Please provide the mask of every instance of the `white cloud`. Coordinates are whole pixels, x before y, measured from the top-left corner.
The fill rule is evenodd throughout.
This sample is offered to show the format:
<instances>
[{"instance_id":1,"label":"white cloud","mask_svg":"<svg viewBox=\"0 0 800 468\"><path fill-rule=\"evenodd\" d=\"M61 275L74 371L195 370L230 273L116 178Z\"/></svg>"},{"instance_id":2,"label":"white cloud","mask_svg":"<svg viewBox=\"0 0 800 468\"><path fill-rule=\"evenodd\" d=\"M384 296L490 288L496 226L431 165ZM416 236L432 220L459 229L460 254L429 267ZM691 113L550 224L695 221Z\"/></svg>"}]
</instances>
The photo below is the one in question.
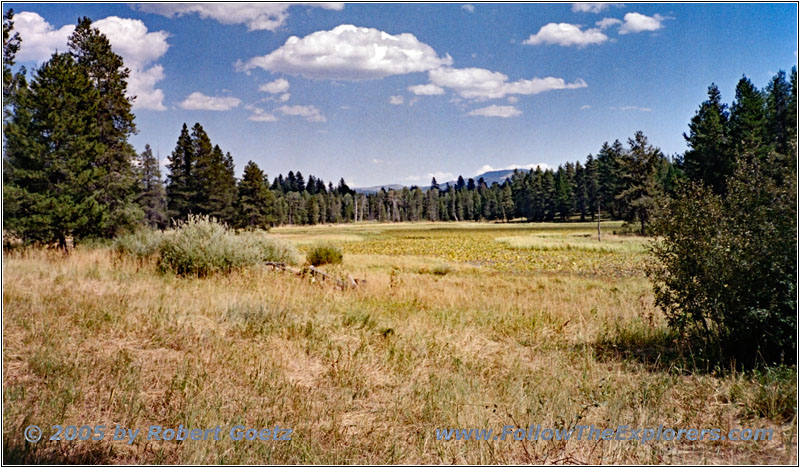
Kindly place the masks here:
<instances>
[{"instance_id":1,"label":"white cloud","mask_svg":"<svg viewBox=\"0 0 800 468\"><path fill-rule=\"evenodd\" d=\"M221 97L207 96L200 92L194 92L187 96L185 100L178 105L182 108L188 110L226 111L236 107L241 103L240 99L233 97Z\"/></svg>"},{"instance_id":2,"label":"white cloud","mask_svg":"<svg viewBox=\"0 0 800 468\"><path fill-rule=\"evenodd\" d=\"M415 176L411 175L413 176L407 176L402 179L402 180L412 182L420 181L423 178L420 176Z\"/></svg>"},{"instance_id":3,"label":"white cloud","mask_svg":"<svg viewBox=\"0 0 800 468\"><path fill-rule=\"evenodd\" d=\"M148 32L148 28L141 20L121 18L113 16L96 21L93 25L108 38L114 51L123 57L124 63L131 70L128 82L128 95L137 97L133 103L133 109L167 110L163 104L164 94L162 90L155 88L156 83L165 77L162 65L148 65L162 57L167 51L169 47L167 40L169 34L164 31Z\"/></svg>"},{"instance_id":4,"label":"white cloud","mask_svg":"<svg viewBox=\"0 0 800 468\"><path fill-rule=\"evenodd\" d=\"M595 13L599 13L606 10L611 6L615 6L620 7L625 5L621 3L572 3L572 11L574 12Z\"/></svg>"},{"instance_id":5,"label":"white cloud","mask_svg":"<svg viewBox=\"0 0 800 468\"><path fill-rule=\"evenodd\" d=\"M436 178L438 183L444 182L452 179L456 176L453 173L439 171L435 172L426 174L428 179Z\"/></svg>"},{"instance_id":6,"label":"white cloud","mask_svg":"<svg viewBox=\"0 0 800 468\"><path fill-rule=\"evenodd\" d=\"M57 50L62 52L67 50L67 40L74 30L75 25L66 25L57 30L37 13L24 11L14 14L14 30L20 34L22 41L20 49L16 55L17 61L22 62L26 61L45 62Z\"/></svg>"},{"instance_id":7,"label":"white cloud","mask_svg":"<svg viewBox=\"0 0 800 468\"><path fill-rule=\"evenodd\" d=\"M409 86L408 89L411 92L416 95L441 95L445 93L444 89L436 85L432 84L423 84L421 85L417 85Z\"/></svg>"},{"instance_id":8,"label":"white cloud","mask_svg":"<svg viewBox=\"0 0 800 468\"><path fill-rule=\"evenodd\" d=\"M465 4L461 6L462 9L470 13L472 13L475 11L475 7L473 5L469 4Z\"/></svg>"},{"instance_id":9,"label":"white cloud","mask_svg":"<svg viewBox=\"0 0 800 468\"><path fill-rule=\"evenodd\" d=\"M507 170L522 169L527 170L539 168L543 171L551 168L552 167L545 163L537 163L533 164L512 164L508 166L500 168L496 168L490 165L485 165L479 168L475 173L476 176L480 175L484 173L489 172L503 170Z\"/></svg>"},{"instance_id":10,"label":"white cloud","mask_svg":"<svg viewBox=\"0 0 800 468\"><path fill-rule=\"evenodd\" d=\"M517 97L513 96L509 96L507 100L508 100L508 102L512 104L517 103L519 99Z\"/></svg>"},{"instance_id":11,"label":"white cloud","mask_svg":"<svg viewBox=\"0 0 800 468\"><path fill-rule=\"evenodd\" d=\"M279 99L280 102L287 102L290 98L290 93L283 93L285 94L281 94L278 99Z\"/></svg>"},{"instance_id":12,"label":"white cloud","mask_svg":"<svg viewBox=\"0 0 800 468\"><path fill-rule=\"evenodd\" d=\"M127 96L136 96L132 106L135 109L167 110L163 104L164 94L162 90L155 88L156 83L165 77L162 66L150 64L163 56L169 48L167 41L169 34L164 31L149 32L145 24L140 20L111 16L92 23L96 28L108 38L114 52L122 57L125 65L130 71L128 82ZM20 51L17 55L18 61L33 61L41 63L49 59L54 51L66 51L68 38L74 30L75 25L66 25L57 30L41 16L32 12L21 12L15 15L15 28L23 39Z\"/></svg>"},{"instance_id":13,"label":"white cloud","mask_svg":"<svg viewBox=\"0 0 800 468\"><path fill-rule=\"evenodd\" d=\"M390 96L389 101L390 104L395 105L401 105L405 102L403 96L397 95L393 95L395 96Z\"/></svg>"},{"instance_id":14,"label":"white cloud","mask_svg":"<svg viewBox=\"0 0 800 468\"><path fill-rule=\"evenodd\" d=\"M380 164L384 162L383 160L375 158L373 158L372 161L373 164Z\"/></svg>"},{"instance_id":15,"label":"white cloud","mask_svg":"<svg viewBox=\"0 0 800 468\"><path fill-rule=\"evenodd\" d=\"M616 18L605 18L601 20L596 22L596 26L602 30L607 29L607 28L615 25L622 24L622 21Z\"/></svg>"},{"instance_id":16,"label":"white cloud","mask_svg":"<svg viewBox=\"0 0 800 468\"><path fill-rule=\"evenodd\" d=\"M512 82L508 82L508 76L502 73L479 68L466 68L462 69L448 68L440 68L429 72L429 77L432 83L440 87L451 88L462 97L468 99L496 99L515 94L524 95L532 95L551 90L583 88L588 86L583 80L579 79L573 83L566 83L564 79L552 77L525 79Z\"/></svg>"},{"instance_id":17,"label":"white cloud","mask_svg":"<svg viewBox=\"0 0 800 468\"><path fill-rule=\"evenodd\" d=\"M591 109L591 106L589 105L584 105L580 107L580 110L586 110Z\"/></svg>"},{"instance_id":18,"label":"white cloud","mask_svg":"<svg viewBox=\"0 0 800 468\"><path fill-rule=\"evenodd\" d=\"M537 34L532 35L522 43L528 45L551 44L556 44L562 46L577 46L580 48L593 44L601 44L609 39L600 29L593 28L582 31L578 25L563 23L550 23L541 27Z\"/></svg>"},{"instance_id":19,"label":"white cloud","mask_svg":"<svg viewBox=\"0 0 800 468\"><path fill-rule=\"evenodd\" d=\"M298 105L292 106L288 106L284 105L276 109L285 115L303 117L310 122L326 122L327 118L313 105L305 106Z\"/></svg>"},{"instance_id":20,"label":"white cloud","mask_svg":"<svg viewBox=\"0 0 800 468\"><path fill-rule=\"evenodd\" d=\"M452 58L448 55L440 58L430 46L419 41L414 35L407 33L394 35L372 28L357 27L352 25L340 25L329 31L318 31L302 38L295 36L290 37L283 46L265 56L255 57L244 63L238 61L237 66L238 70L248 71L257 67L269 71L302 76L311 79L349 80L353 81L382 78L387 76L432 70L441 66L452 64Z\"/></svg>"},{"instance_id":21,"label":"white cloud","mask_svg":"<svg viewBox=\"0 0 800 468\"><path fill-rule=\"evenodd\" d=\"M263 84L259 88L260 91L270 93L272 94L285 93L289 90L290 86L289 82L286 79L280 78L277 80Z\"/></svg>"},{"instance_id":22,"label":"white cloud","mask_svg":"<svg viewBox=\"0 0 800 468\"><path fill-rule=\"evenodd\" d=\"M210 18L227 25L236 24L245 24L250 31L259 30L268 30L273 31L283 25L288 17L288 10L291 4L287 3L229 3L150 3L138 4L135 8L144 12L157 14L171 18L191 14L196 14L205 19ZM344 8L344 3L311 3L306 6L317 7L333 10L340 10Z\"/></svg>"},{"instance_id":23,"label":"white cloud","mask_svg":"<svg viewBox=\"0 0 800 468\"><path fill-rule=\"evenodd\" d=\"M628 111L632 111L651 112L652 110L651 108L636 106L629 106L613 107L614 106L608 108L612 110Z\"/></svg>"},{"instance_id":24,"label":"white cloud","mask_svg":"<svg viewBox=\"0 0 800 468\"><path fill-rule=\"evenodd\" d=\"M655 31L660 29L664 26L660 23L666 18L658 14L651 17L635 12L625 14L624 19L624 23L619 30L619 34L636 33L646 31Z\"/></svg>"},{"instance_id":25,"label":"white cloud","mask_svg":"<svg viewBox=\"0 0 800 468\"><path fill-rule=\"evenodd\" d=\"M247 110L251 111L252 113L248 118L248 120L258 122L274 122L278 121L277 117L270 113L267 113L264 109L248 104L243 107Z\"/></svg>"},{"instance_id":26,"label":"white cloud","mask_svg":"<svg viewBox=\"0 0 800 468\"><path fill-rule=\"evenodd\" d=\"M477 109L470 111L467 115L472 116L497 117L506 118L519 116L523 113L518 109L512 106L504 106L493 105Z\"/></svg>"}]
</instances>

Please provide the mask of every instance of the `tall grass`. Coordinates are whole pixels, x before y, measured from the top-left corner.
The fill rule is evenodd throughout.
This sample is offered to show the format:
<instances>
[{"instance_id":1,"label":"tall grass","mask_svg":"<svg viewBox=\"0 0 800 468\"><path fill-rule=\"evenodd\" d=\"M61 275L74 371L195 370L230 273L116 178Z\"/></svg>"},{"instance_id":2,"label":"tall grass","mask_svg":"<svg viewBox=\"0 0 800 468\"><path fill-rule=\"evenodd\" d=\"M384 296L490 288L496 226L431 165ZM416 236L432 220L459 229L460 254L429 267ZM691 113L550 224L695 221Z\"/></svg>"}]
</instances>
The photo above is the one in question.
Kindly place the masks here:
<instances>
[{"instance_id":1,"label":"tall grass","mask_svg":"<svg viewBox=\"0 0 800 468\"><path fill-rule=\"evenodd\" d=\"M673 367L664 317L653 307L651 287L644 276L599 269L594 276L559 268L506 271L462 261L491 248L514 257L523 253L491 239L510 231L506 226L469 228L428 240L411 238L434 230L416 225L399 225L369 241L342 243L345 257L340 269L366 281L356 289L344 290L272 269L246 268L204 278L161 275L105 248L79 248L70 257L35 249L4 257L3 442L6 463L204 464L796 464L795 373L760 376L688 372ZM771 442L652 441L646 445L631 441L436 441L434 429L452 427L502 429L505 425L567 428L580 424L610 427L752 428L775 428ZM206 428L234 426L294 428L292 441L146 441L141 438L132 445L108 440L61 443L47 441L50 425L102 424L145 429L150 426ZM304 228L304 235L335 235L356 230L353 226ZM22 432L31 423L46 429L45 440L29 445ZM612 256L590 252L541 252L559 260ZM454 260L419 253L429 246L463 253ZM642 268L640 256L620 253L637 267ZM447 275L430 271L446 264ZM277 233L294 234L294 228L278 228ZM227 233L239 241L252 235Z\"/></svg>"}]
</instances>

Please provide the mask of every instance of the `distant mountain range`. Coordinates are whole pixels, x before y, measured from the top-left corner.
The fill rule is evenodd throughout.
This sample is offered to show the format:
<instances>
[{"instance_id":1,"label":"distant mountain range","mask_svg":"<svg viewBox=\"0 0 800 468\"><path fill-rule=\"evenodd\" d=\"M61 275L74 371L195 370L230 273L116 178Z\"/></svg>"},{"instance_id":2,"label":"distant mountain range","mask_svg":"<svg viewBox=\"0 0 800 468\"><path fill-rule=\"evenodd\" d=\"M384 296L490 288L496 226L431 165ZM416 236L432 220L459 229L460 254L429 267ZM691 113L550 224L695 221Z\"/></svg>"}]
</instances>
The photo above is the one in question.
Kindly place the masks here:
<instances>
[{"instance_id":1,"label":"distant mountain range","mask_svg":"<svg viewBox=\"0 0 800 468\"><path fill-rule=\"evenodd\" d=\"M476 182L482 177L487 185L490 186L494 183L502 184L505 180L513 175L515 169L504 169L502 170L488 171L471 178ZM399 184L386 185L357 188L353 188L357 193L368 194L372 194L376 193L382 189L387 190L401 190L406 186ZM440 187L443 188L449 183L451 186L455 186L457 180L449 181L437 181ZM430 189L430 180L420 184L414 184L425 190ZM529 169L519 168L523 171L528 171ZM464 177L465 183L470 177Z\"/></svg>"}]
</instances>

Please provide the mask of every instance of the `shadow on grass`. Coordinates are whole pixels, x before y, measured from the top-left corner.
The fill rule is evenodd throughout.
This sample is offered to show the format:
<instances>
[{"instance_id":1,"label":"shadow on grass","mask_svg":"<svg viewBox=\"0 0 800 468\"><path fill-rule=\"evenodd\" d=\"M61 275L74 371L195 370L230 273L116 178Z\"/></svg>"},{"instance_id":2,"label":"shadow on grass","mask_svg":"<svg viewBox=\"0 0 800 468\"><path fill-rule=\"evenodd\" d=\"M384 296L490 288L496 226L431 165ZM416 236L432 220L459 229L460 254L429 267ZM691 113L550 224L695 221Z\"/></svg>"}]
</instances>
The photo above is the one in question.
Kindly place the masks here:
<instances>
[{"instance_id":1,"label":"shadow on grass","mask_svg":"<svg viewBox=\"0 0 800 468\"><path fill-rule=\"evenodd\" d=\"M735 365L731 363L725 364L719 359L717 354L698 344L681 337L677 333L664 329L648 329L630 330L618 329L614 335L604 337L591 345L598 360L605 362L612 361L622 361L636 363L642 365L650 372L665 372L684 375L691 374L706 374L723 375L735 370Z\"/></svg>"},{"instance_id":2,"label":"shadow on grass","mask_svg":"<svg viewBox=\"0 0 800 468\"><path fill-rule=\"evenodd\" d=\"M56 445L47 443L43 441L38 444L33 444L20 439L3 439L3 465L107 465L119 462L112 446L98 443L80 443Z\"/></svg>"}]
</instances>

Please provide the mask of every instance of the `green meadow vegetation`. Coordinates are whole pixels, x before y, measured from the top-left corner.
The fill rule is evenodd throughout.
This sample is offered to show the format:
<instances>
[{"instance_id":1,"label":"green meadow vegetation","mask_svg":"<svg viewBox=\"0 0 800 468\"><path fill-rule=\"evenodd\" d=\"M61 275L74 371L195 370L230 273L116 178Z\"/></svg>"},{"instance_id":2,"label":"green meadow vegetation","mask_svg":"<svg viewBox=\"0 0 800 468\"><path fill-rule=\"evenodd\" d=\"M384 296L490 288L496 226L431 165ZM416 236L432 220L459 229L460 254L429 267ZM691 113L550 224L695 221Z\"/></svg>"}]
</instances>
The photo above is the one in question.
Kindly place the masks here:
<instances>
[{"instance_id":1,"label":"green meadow vegetation","mask_svg":"<svg viewBox=\"0 0 800 468\"><path fill-rule=\"evenodd\" d=\"M596 240L596 224L393 223L274 228L270 233L250 234L295 253L298 263L321 243L339 247L344 262L320 267L336 276L350 275L367 281L352 289L254 264L198 275L182 275L159 267L160 259L150 248L109 245L79 246L68 257L54 250L26 249L4 253L4 454L8 462L49 463L299 463L304 464L375 463L682 463L796 463L795 367L773 367L756 371L698 367L698 357L682 346L655 302L646 274L648 239L613 235L622 223L602 223L602 242ZM747 427L773 429L772 441L658 441L641 445L634 441L438 441L434 429L526 427L531 423L565 429L581 424L600 426L730 428ZM49 425L115 424L142 429L152 425L196 427L293 427L292 441L221 441L26 443L21 432L28 424L39 424L50 435Z\"/></svg>"}]
</instances>

